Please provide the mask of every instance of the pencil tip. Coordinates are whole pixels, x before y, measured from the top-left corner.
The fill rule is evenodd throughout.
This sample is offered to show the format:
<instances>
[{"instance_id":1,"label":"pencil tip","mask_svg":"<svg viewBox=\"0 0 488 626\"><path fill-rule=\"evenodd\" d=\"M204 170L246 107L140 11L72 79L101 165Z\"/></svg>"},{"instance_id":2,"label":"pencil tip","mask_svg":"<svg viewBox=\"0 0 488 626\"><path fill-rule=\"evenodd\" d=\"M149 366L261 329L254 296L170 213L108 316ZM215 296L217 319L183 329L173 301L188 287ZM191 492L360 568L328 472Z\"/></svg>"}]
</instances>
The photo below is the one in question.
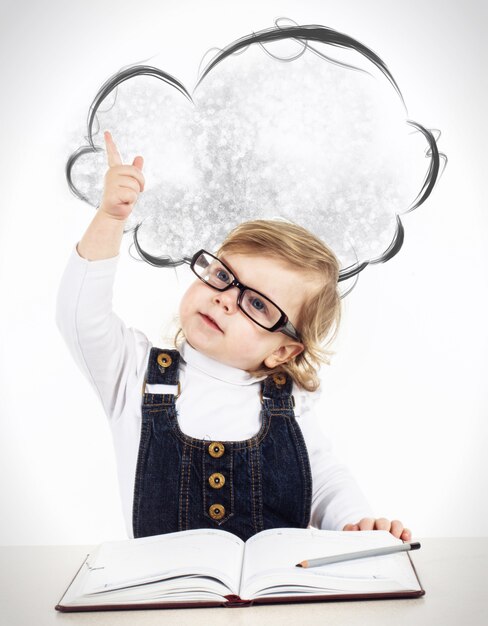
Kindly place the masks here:
<instances>
[{"instance_id":1,"label":"pencil tip","mask_svg":"<svg viewBox=\"0 0 488 626\"><path fill-rule=\"evenodd\" d=\"M295 565L297 566L295 567L302 567L302 564L300 563Z\"/></svg>"}]
</instances>

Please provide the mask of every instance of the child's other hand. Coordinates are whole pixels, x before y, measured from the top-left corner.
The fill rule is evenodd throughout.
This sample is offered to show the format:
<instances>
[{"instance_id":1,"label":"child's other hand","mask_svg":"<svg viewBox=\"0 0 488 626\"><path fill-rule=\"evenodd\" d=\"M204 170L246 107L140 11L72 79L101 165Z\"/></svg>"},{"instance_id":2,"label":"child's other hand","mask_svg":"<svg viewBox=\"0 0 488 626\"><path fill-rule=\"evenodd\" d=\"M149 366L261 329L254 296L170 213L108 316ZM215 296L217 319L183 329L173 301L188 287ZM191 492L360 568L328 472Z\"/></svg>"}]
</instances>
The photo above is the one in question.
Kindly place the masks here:
<instances>
[{"instance_id":1,"label":"child's other hand","mask_svg":"<svg viewBox=\"0 0 488 626\"><path fill-rule=\"evenodd\" d=\"M355 524L346 524L343 529L344 531L371 530L386 530L396 537L404 541L411 541L411 531L403 526L402 522L398 520L389 521L387 518L364 518Z\"/></svg>"},{"instance_id":2,"label":"child's other hand","mask_svg":"<svg viewBox=\"0 0 488 626\"><path fill-rule=\"evenodd\" d=\"M102 199L99 210L118 220L126 220L132 211L140 192L144 190L145 179L142 173L143 159L141 156L136 156L133 161L133 165L124 165L110 132L105 131L104 136L107 155L107 160L109 168L105 175L104 189Z\"/></svg>"}]
</instances>

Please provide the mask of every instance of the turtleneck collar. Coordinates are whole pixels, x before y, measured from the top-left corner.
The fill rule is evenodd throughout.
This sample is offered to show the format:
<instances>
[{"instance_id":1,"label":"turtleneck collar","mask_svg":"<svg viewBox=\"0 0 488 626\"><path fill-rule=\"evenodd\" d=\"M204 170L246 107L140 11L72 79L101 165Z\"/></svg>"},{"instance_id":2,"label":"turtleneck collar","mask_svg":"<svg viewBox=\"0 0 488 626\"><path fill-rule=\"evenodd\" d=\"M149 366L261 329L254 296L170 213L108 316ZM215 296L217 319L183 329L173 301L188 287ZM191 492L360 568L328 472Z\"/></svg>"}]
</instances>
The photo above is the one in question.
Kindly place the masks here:
<instances>
[{"instance_id":1,"label":"turtleneck collar","mask_svg":"<svg viewBox=\"0 0 488 626\"><path fill-rule=\"evenodd\" d=\"M230 366L211 358L196 350L185 340L180 349L180 353L187 367L194 368L213 378L235 385L249 385L265 379L266 375L257 378L250 375L247 371Z\"/></svg>"}]
</instances>

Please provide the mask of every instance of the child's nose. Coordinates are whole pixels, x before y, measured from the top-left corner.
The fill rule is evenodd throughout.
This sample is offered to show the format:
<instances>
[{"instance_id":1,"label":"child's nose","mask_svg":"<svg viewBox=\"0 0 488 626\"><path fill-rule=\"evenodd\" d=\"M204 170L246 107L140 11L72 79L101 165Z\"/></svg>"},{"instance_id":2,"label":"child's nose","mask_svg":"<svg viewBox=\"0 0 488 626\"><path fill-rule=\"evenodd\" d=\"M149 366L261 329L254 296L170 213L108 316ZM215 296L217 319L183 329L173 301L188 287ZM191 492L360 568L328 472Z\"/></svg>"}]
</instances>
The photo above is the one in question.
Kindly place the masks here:
<instances>
[{"instance_id":1,"label":"child's nose","mask_svg":"<svg viewBox=\"0 0 488 626\"><path fill-rule=\"evenodd\" d=\"M213 300L216 303L223 306L227 313L233 313L238 308L237 304L237 300L239 292L238 288L233 286L233 288L223 292L218 292L214 295Z\"/></svg>"}]
</instances>

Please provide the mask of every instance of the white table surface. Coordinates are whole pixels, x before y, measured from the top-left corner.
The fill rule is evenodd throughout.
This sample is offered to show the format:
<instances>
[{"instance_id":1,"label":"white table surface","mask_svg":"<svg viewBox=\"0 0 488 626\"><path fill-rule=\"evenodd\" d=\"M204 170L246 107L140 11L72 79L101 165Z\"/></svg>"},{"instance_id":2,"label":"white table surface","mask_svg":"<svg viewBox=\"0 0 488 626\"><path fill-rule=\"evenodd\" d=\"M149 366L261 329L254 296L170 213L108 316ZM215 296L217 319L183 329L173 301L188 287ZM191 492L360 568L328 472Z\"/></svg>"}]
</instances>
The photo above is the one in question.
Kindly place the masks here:
<instances>
[{"instance_id":1,"label":"white table surface","mask_svg":"<svg viewBox=\"0 0 488 626\"><path fill-rule=\"evenodd\" d=\"M410 554L425 592L424 597L411 599L326 602L303 604L290 604L233 608L175 609L76 613L59 613L54 608L86 555L94 546L16 546L0 547L0 622L1 626L94 625L112 626L185 625L239 626L264 624L268 626L304 626L310 624L361 626L403 625L424 626L487 626L488 620L488 538L414 538L422 543L421 549Z\"/></svg>"}]
</instances>

